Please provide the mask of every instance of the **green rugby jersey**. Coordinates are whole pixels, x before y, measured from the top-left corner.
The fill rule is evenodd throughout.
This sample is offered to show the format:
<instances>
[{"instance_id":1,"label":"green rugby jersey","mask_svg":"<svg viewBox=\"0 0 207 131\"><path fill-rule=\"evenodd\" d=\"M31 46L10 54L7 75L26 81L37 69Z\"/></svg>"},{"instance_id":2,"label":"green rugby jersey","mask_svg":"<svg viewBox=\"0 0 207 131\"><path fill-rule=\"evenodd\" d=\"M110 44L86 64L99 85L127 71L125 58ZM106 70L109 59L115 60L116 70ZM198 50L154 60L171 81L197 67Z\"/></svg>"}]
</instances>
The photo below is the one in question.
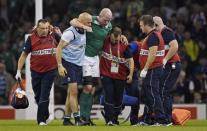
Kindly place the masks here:
<instances>
[{"instance_id":1,"label":"green rugby jersey","mask_svg":"<svg viewBox=\"0 0 207 131\"><path fill-rule=\"evenodd\" d=\"M112 28L112 26L110 22L104 27L100 26L97 20L97 16L93 16L92 19L92 28L93 32L87 32L86 37L86 44L85 55L91 57L98 55L98 54L101 50L102 49L104 40L107 35Z\"/></svg>"}]
</instances>

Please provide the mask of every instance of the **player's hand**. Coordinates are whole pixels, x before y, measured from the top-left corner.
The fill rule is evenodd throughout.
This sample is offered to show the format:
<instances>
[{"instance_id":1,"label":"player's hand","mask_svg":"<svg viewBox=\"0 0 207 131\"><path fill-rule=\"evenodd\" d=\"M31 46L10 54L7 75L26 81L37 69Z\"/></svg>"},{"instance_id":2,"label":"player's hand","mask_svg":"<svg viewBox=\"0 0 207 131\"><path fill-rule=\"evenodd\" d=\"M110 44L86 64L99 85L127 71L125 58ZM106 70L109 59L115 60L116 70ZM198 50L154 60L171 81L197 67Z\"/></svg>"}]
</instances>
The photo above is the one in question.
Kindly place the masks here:
<instances>
[{"instance_id":1,"label":"player's hand","mask_svg":"<svg viewBox=\"0 0 207 131\"><path fill-rule=\"evenodd\" d=\"M37 26L35 26L37 25L33 26L32 31L33 31L37 29Z\"/></svg>"},{"instance_id":2,"label":"player's hand","mask_svg":"<svg viewBox=\"0 0 207 131\"><path fill-rule=\"evenodd\" d=\"M167 62L168 61L164 58L162 62L163 64L163 68L165 68L165 66Z\"/></svg>"},{"instance_id":3,"label":"player's hand","mask_svg":"<svg viewBox=\"0 0 207 131\"><path fill-rule=\"evenodd\" d=\"M83 26L83 29L87 31L88 32L93 32L92 27L88 26Z\"/></svg>"},{"instance_id":4,"label":"player's hand","mask_svg":"<svg viewBox=\"0 0 207 131\"><path fill-rule=\"evenodd\" d=\"M56 33L61 36L62 34L61 30L60 29L60 28L55 26L53 29L55 33Z\"/></svg>"},{"instance_id":5,"label":"player's hand","mask_svg":"<svg viewBox=\"0 0 207 131\"><path fill-rule=\"evenodd\" d=\"M128 75L127 78L127 83L131 83L132 81L132 75Z\"/></svg>"},{"instance_id":6,"label":"player's hand","mask_svg":"<svg viewBox=\"0 0 207 131\"><path fill-rule=\"evenodd\" d=\"M65 76L67 73L66 69L61 65L58 65L58 72L60 76L65 77Z\"/></svg>"},{"instance_id":7,"label":"player's hand","mask_svg":"<svg viewBox=\"0 0 207 131\"><path fill-rule=\"evenodd\" d=\"M15 76L15 79L17 80L21 79L19 80L23 79L21 77L21 70L17 70L17 72Z\"/></svg>"},{"instance_id":8,"label":"player's hand","mask_svg":"<svg viewBox=\"0 0 207 131\"><path fill-rule=\"evenodd\" d=\"M143 69L140 74L141 79L142 78L145 78L147 74L147 70L145 69Z\"/></svg>"},{"instance_id":9,"label":"player's hand","mask_svg":"<svg viewBox=\"0 0 207 131\"><path fill-rule=\"evenodd\" d=\"M128 41L127 38L123 35L121 35L121 42L122 42L128 45Z\"/></svg>"}]
</instances>

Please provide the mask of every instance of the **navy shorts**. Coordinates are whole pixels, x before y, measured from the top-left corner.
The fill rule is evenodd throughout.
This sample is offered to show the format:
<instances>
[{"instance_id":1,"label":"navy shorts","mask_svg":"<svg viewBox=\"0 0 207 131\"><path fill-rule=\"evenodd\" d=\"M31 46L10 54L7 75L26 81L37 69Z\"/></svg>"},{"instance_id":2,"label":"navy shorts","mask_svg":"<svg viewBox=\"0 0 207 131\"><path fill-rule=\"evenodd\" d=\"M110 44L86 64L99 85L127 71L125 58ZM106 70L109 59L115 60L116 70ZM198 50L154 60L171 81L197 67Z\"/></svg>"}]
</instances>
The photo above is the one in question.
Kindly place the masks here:
<instances>
[{"instance_id":1,"label":"navy shorts","mask_svg":"<svg viewBox=\"0 0 207 131\"><path fill-rule=\"evenodd\" d=\"M75 64L68 62L63 59L62 60L62 64L67 71L67 73L65 77L63 79L63 84L74 83L82 84L82 66L79 66Z\"/></svg>"}]
</instances>

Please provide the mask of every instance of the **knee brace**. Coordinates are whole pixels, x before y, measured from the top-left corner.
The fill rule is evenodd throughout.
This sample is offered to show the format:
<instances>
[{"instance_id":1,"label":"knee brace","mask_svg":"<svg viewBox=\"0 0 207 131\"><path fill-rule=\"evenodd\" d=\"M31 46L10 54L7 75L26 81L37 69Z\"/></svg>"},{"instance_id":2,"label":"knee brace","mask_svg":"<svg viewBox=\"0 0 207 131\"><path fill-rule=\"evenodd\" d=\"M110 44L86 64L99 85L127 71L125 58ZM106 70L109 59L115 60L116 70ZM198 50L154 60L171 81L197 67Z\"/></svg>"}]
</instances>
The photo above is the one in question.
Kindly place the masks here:
<instances>
[{"instance_id":1,"label":"knee brace","mask_svg":"<svg viewBox=\"0 0 207 131\"><path fill-rule=\"evenodd\" d=\"M98 84L98 77L93 77L93 86L97 86Z\"/></svg>"},{"instance_id":2,"label":"knee brace","mask_svg":"<svg viewBox=\"0 0 207 131\"><path fill-rule=\"evenodd\" d=\"M83 81L83 85L93 85L93 77L91 76L87 76L83 77L84 83Z\"/></svg>"}]
</instances>

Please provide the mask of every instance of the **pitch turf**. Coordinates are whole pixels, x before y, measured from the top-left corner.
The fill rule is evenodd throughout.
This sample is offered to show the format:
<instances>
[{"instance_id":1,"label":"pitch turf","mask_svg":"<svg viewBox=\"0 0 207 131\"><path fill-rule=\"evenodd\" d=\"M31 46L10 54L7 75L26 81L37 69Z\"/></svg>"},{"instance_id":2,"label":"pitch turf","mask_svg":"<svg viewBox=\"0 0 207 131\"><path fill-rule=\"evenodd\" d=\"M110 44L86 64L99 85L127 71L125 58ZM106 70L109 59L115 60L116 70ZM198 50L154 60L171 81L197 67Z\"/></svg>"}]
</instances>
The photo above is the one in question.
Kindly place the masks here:
<instances>
[{"instance_id":1,"label":"pitch turf","mask_svg":"<svg viewBox=\"0 0 207 131\"><path fill-rule=\"evenodd\" d=\"M111 127L107 126L104 125L104 121L100 120L94 120L94 122L98 125L96 126L85 126L81 127L73 126L62 126L62 121L60 120L55 120L50 123L46 126L40 126L36 125L36 122L32 120L0 120L0 131L45 131L207 131L207 120L194 120L188 121L184 126L180 126L162 127L152 127L148 126L140 127L134 127L129 125L129 123L122 124L119 126L115 126Z\"/></svg>"}]
</instances>

